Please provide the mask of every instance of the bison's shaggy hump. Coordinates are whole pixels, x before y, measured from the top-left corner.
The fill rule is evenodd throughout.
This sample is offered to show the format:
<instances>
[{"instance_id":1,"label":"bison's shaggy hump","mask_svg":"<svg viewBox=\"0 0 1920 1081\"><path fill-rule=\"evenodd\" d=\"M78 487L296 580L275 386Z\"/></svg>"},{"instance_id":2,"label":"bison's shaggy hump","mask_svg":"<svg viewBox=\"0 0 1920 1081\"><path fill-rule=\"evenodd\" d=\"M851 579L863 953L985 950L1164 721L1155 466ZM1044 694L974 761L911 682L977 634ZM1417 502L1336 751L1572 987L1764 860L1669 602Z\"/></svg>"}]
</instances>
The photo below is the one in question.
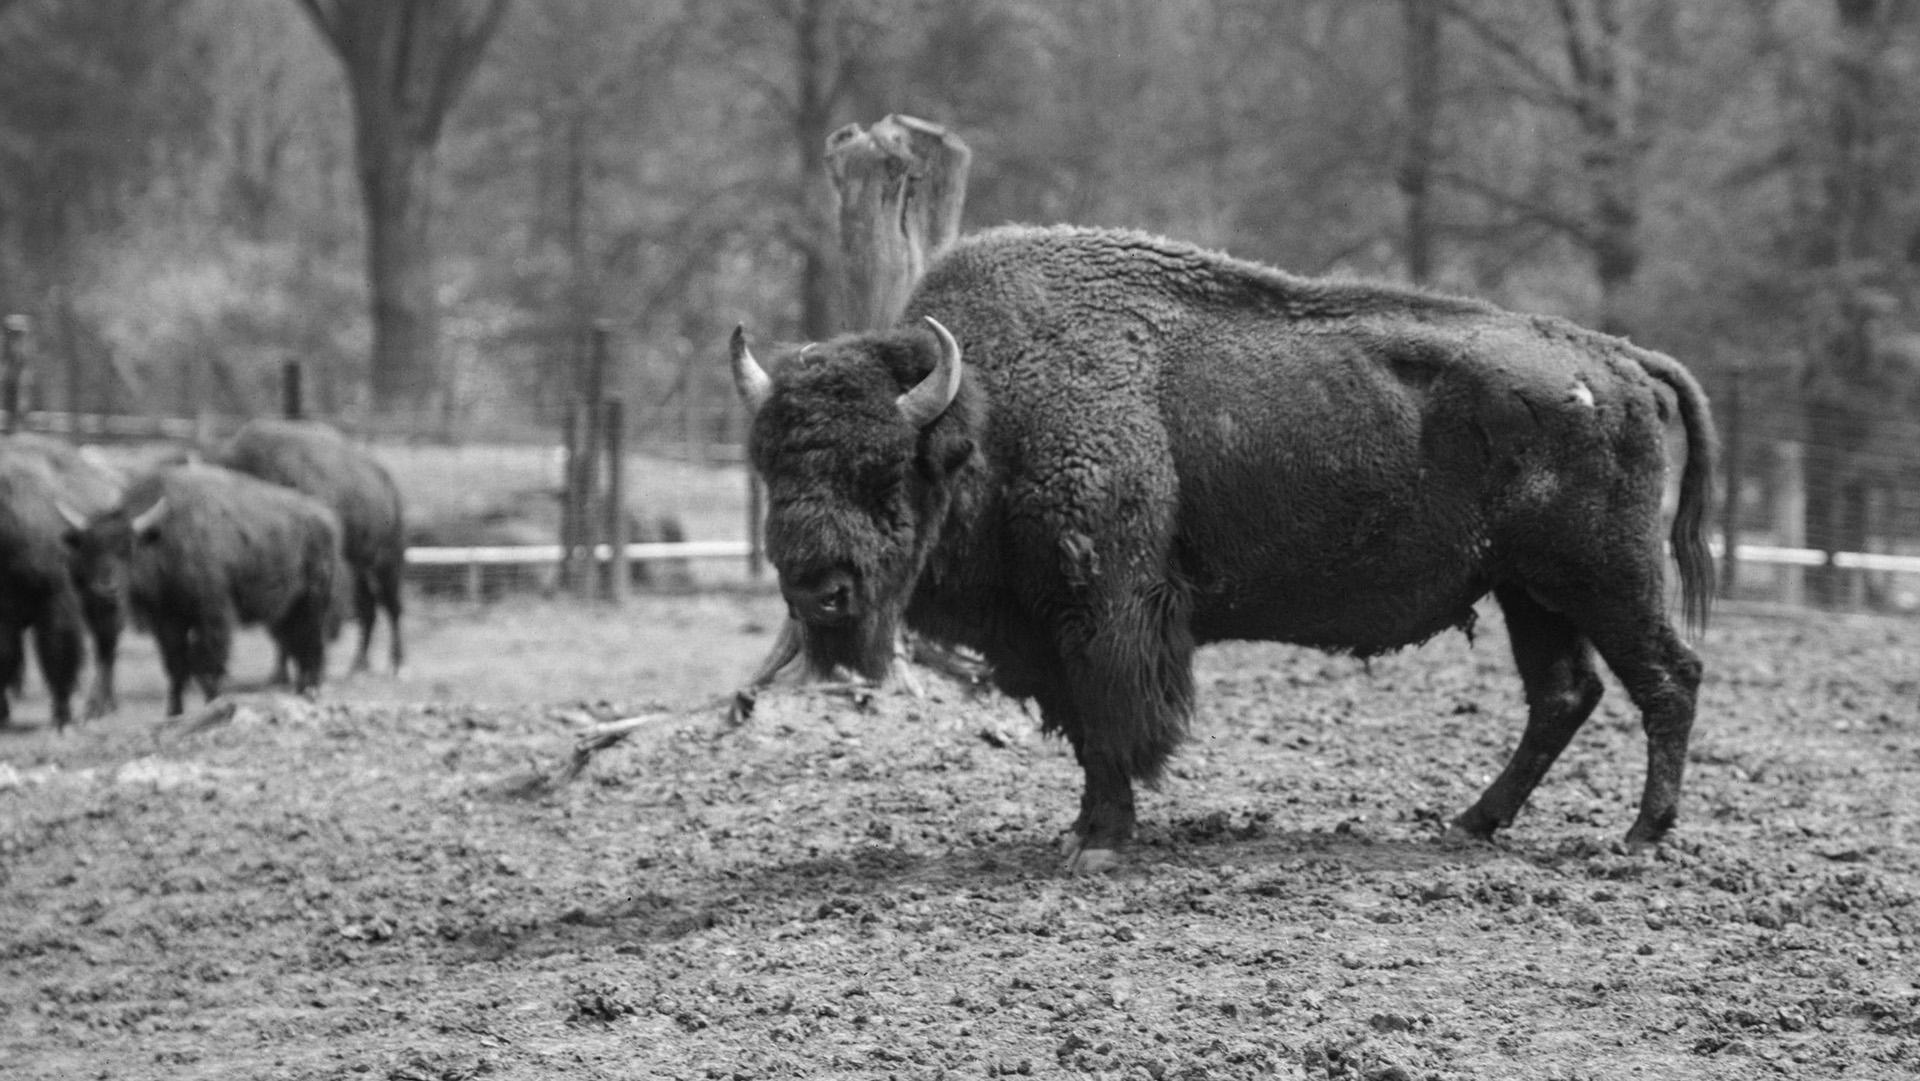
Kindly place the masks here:
<instances>
[{"instance_id":1,"label":"bison's shaggy hump","mask_svg":"<svg viewBox=\"0 0 1920 1081\"><path fill-rule=\"evenodd\" d=\"M1531 714L1514 759L1454 828L1481 837L1507 824L1600 697L1596 653L1613 669L1644 716L1650 763L1632 843L1655 843L1673 823L1700 665L1665 615L1663 540L1672 542L1689 611L1703 616L1712 576L1702 534L1715 445L1705 397L1674 360L1571 324L1402 287L1311 279L1133 231L1009 226L964 238L937 258L908 300L905 327L817 343L769 377L736 340L734 377L756 411L751 454L768 487L767 546L815 671L884 672L899 624L979 650L1003 691L1038 702L1045 726L1070 740L1087 778L1069 845L1078 865L1098 864L1133 828L1133 781L1153 781L1184 734L1192 706L1191 654L1197 645L1231 638L1271 639L1363 654L1399 648L1471 621L1475 603L1491 593L1504 610ZM1668 417L1685 427L1686 455L1674 525L1662 531Z\"/></svg>"},{"instance_id":2,"label":"bison's shaggy hump","mask_svg":"<svg viewBox=\"0 0 1920 1081\"><path fill-rule=\"evenodd\" d=\"M1308 278L1211 250L1138 231L1059 226L1006 225L974 233L947 250L931 269L920 291L970 290L975 284L1014 291L1028 285L1049 290L1071 289L1067 283L1084 281L1164 294L1186 303L1212 304L1235 313L1300 320L1349 320L1380 314L1434 318L1504 314L1500 308L1483 301L1369 281ZM1070 295L1056 298L1070 304Z\"/></svg>"}]
</instances>

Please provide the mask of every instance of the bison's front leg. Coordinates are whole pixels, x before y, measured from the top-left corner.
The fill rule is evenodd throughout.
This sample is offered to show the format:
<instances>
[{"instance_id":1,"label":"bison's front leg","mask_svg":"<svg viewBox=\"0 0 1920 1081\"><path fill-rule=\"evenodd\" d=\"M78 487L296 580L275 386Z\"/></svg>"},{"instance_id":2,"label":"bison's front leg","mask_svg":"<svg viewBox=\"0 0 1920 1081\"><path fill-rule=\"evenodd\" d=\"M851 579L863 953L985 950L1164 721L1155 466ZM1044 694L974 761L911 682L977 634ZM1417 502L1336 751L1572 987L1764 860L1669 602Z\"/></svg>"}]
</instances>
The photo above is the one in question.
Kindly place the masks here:
<instances>
[{"instance_id":1,"label":"bison's front leg","mask_svg":"<svg viewBox=\"0 0 1920 1081\"><path fill-rule=\"evenodd\" d=\"M1049 728L1066 734L1086 775L1080 813L1062 844L1070 873L1106 870L1118 862L1118 850L1131 838L1135 824L1134 781L1154 783L1185 734L1192 705L1191 640L1183 620L1184 606L1162 603L1119 603L1104 608L1095 633L1077 649L1062 649L1065 689L1051 702L1043 695L1040 703Z\"/></svg>"},{"instance_id":2,"label":"bison's front leg","mask_svg":"<svg viewBox=\"0 0 1920 1081\"><path fill-rule=\"evenodd\" d=\"M1086 778L1079 817L1061 839L1060 846L1069 873L1098 873L1118 865L1118 850L1131 838L1136 822L1134 795L1131 779L1124 770L1110 760L1081 749L1079 756Z\"/></svg>"}]
</instances>

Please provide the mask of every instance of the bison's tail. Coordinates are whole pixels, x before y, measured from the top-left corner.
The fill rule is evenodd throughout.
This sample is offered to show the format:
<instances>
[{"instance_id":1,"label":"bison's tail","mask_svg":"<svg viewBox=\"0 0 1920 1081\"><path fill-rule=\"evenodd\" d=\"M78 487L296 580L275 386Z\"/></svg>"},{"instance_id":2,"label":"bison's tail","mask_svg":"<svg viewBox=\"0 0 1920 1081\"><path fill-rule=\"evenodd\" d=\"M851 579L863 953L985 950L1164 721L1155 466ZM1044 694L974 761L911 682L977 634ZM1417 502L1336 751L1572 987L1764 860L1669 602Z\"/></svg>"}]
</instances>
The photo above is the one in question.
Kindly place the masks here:
<instances>
[{"instance_id":1,"label":"bison's tail","mask_svg":"<svg viewBox=\"0 0 1920 1081\"><path fill-rule=\"evenodd\" d=\"M1638 359L1647 372L1668 386L1674 393L1687 444L1686 460L1681 476L1677 509L1670 529L1670 540L1680 573L1684 616L1690 632L1699 633L1707 623L1715 582L1712 556L1707 544L1705 530L1718 451L1717 438L1707 398L1699 383L1679 362L1661 354L1639 350Z\"/></svg>"}]
</instances>

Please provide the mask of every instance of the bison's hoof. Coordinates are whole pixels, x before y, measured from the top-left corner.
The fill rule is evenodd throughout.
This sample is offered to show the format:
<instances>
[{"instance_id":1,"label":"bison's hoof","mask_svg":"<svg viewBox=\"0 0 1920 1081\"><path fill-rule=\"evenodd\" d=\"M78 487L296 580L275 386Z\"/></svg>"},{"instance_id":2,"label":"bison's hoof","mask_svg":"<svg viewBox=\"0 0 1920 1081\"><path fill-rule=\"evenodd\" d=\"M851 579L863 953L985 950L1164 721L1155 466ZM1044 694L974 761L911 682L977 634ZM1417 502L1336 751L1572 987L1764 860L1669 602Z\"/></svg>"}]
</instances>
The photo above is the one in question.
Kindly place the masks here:
<instances>
[{"instance_id":1,"label":"bison's hoof","mask_svg":"<svg viewBox=\"0 0 1920 1081\"><path fill-rule=\"evenodd\" d=\"M1446 847L1453 848L1469 847L1491 843L1493 836L1493 830L1481 830L1465 824L1459 819L1455 819L1441 837L1441 844Z\"/></svg>"},{"instance_id":2,"label":"bison's hoof","mask_svg":"<svg viewBox=\"0 0 1920 1081\"><path fill-rule=\"evenodd\" d=\"M1084 837L1075 830L1068 830L1060 839L1059 848L1065 858L1064 867L1066 873L1074 875L1103 873L1116 869L1121 862L1115 847L1089 847Z\"/></svg>"},{"instance_id":3,"label":"bison's hoof","mask_svg":"<svg viewBox=\"0 0 1920 1081\"><path fill-rule=\"evenodd\" d=\"M1118 868L1120 864L1120 856L1111 848L1081 848L1067 859L1064 870L1071 875L1089 875L1109 872Z\"/></svg>"},{"instance_id":4,"label":"bison's hoof","mask_svg":"<svg viewBox=\"0 0 1920 1081\"><path fill-rule=\"evenodd\" d=\"M1629 832L1620 843L1620 853L1630 857L1640 857L1651 856L1660 848L1663 838L1640 836L1633 832Z\"/></svg>"}]
</instances>

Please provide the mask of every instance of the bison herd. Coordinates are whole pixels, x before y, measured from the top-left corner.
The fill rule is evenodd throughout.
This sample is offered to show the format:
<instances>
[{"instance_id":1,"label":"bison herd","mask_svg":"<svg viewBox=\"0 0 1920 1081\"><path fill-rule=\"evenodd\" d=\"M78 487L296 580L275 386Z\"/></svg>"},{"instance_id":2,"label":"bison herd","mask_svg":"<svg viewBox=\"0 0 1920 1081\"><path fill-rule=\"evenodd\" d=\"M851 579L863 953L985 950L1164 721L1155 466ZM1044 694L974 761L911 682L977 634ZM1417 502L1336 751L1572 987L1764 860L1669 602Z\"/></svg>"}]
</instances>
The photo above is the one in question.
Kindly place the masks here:
<instances>
[{"instance_id":1,"label":"bison herd","mask_svg":"<svg viewBox=\"0 0 1920 1081\"><path fill-rule=\"evenodd\" d=\"M389 661L397 671L403 659L400 582L405 550L402 502L391 477L377 461L334 429L311 421L252 421L213 453L188 455L130 480L59 441L25 433L0 437L0 685L13 692L22 678L26 639L31 634L57 729L72 722L71 700L90 642L96 675L83 711L90 718L114 709L114 655L126 618L155 637L168 680L167 713L181 713L189 683L214 698L225 680L235 627L260 625L278 648L274 678L309 692L323 679L326 647L351 610L360 628L354 668L364 668L379 611L389 618ZM7 695L0 692L0 725L9 720Z\"/></svg>"},{"instance_id":2,"label":"bison herd","mask_svg":"<svg viewBox=\"0 0 1920 1081\"><path fill-rule=\"evenodd\" d=\"M1310 279L1144 234L1093 229L1008 227L977 234L945 249L912 290L901 327L810 344L764 369L738 330L732 342L733 379L752 416L748 452L766 487L765 543L792 620L773 661L803 654L812 675L886 678L905 632L976 651L1003 692L1038 705L1043 728L1069 742L1085 774L1078 817L1062 841L1071 869L1111 866L1135 827L1135 784L1154 784L1189 733L1195 647L1231 638L1285 641L1364 657L1414 645L1451 628L1470 629L1482 598L1501 607L1529 716L1517 749L1478 800L1452 820L1452 836L1483 839L1509 824L1601 699L1604 662L1641 715L1648 762L1629 847L1656 845L1674 824L1703 665L1667 615L1669 550L1689 622L1704 621L1713 583L1704 531L1717 443L1705 394L1676 360L1564 322L1399 286ZM387 473L333 431L313 424L254 422L206 461L172 465L125 486L61 445L19 436L0 444L0 681L17 681L25 633L32 633L61 726L89 637L98 661L87 713L113 707L112 654L126 611L159 641L175 714L190 682L217 694L236 624L265 625L300 689L321 680L326 643L348 610L360 621L359 667L380 608L390 617L392 665L400 665L401 505ZM1670 476L1676 494L1670 524L1662 507Z\"/></svg>"}]
</instances>

